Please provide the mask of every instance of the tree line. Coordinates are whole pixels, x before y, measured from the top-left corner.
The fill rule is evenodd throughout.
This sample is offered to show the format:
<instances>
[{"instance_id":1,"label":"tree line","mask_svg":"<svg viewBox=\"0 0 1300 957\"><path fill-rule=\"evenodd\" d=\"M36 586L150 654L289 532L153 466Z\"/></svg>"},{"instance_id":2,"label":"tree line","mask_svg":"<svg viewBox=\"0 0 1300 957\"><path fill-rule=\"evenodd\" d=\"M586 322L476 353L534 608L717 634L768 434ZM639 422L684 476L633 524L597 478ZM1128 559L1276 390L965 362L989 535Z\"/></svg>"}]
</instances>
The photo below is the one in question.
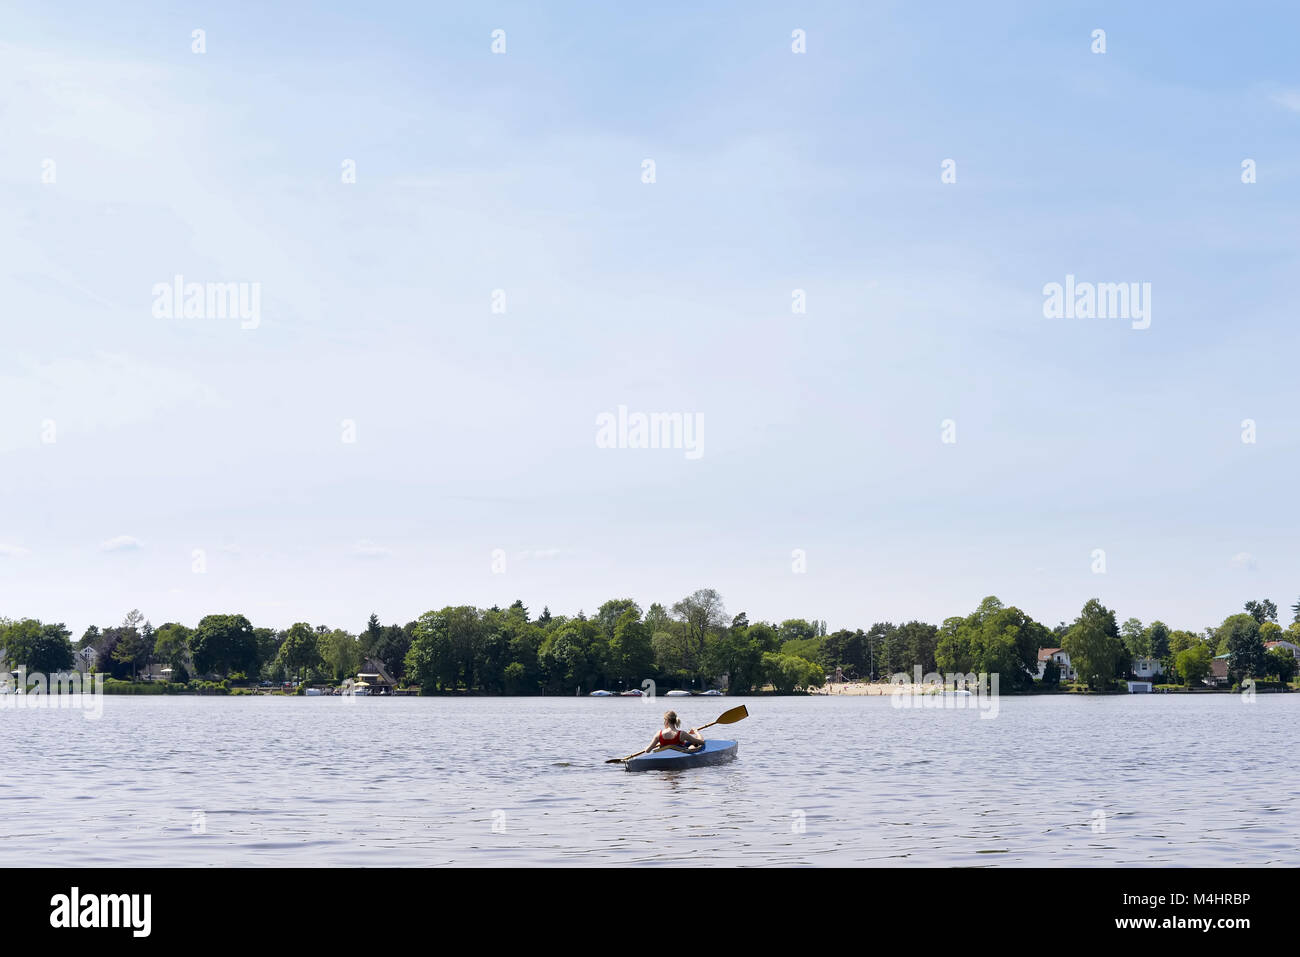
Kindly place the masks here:
<instances>
[{"instance_id":1,"label":"tree line","mask_svg":"<svg viewBox=\"0 0 1300 957\"><path fill-rule=\"evenodd\" d=\"M848 680L879 681L899 672L999 674L1002 691L1028 691L1036 685L1042 648L1066 650L1082 682L1103 691L1130 674L1134 658L1162 661L1167 676L1190 686L1209 675L1213 658L1225 655L1229 679L1293 679L1297 662L1283 647L1267 651L1267 642L1286 639L1300 646L1300 601L1291 607L1295 620L1283 630L1273 601L1248 601L1243 611L1197 633L1130 618L1122 623L1098 599L1089 599L1073 622L1050 627L990 595L970 615L948 618L938 625L918 621L873 623L868 629L828 631L824 621L801 619L751 623L744 612L729 617L717 591L703 588L669 606L653 603L645 611L630 598L606 600L593 615L553 616L547 607L535 618L520 600L507 607L446 606L405 624L382 624L374 613L361 632L299 622L284 630L256 626L240 614L207 615L193 628L172 621L156 628L135 609L118 626L91 626L75 643L64 625L0 618L0 648L8 665L49 674L72 669L81 654L92 669L130 681L152 666L168 667L170 680L338 682L355 675L366 660L379 661L398 683L427 693L562 694L638 688L649 678L659 689L725 687L735 695L770 688L782 694L819 686L837 670ZM1059 670L1049 662L1038 684L1059 682Z\"/></svg>"}]
</instances>

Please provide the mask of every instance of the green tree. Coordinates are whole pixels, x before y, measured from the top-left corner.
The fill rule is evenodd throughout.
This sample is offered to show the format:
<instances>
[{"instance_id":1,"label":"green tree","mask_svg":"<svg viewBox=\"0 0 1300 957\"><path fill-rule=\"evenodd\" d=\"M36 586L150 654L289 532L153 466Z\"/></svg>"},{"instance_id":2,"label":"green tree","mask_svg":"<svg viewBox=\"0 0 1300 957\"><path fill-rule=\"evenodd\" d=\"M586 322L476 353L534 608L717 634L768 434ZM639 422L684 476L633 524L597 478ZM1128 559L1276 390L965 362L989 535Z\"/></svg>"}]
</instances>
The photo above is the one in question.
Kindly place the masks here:
<instances>
[{"instance_id":1,"label":"green tree","mask_svg":"<svg viewBox=\"0 0 1300 957\"><path fill-rule=\"evenodd\" d=\"M764 653L762 657L762 665L767 679L778 693L788 694L800 688L819 687L824 683L824 673L821 666L797 656L774 653Z\"/></svg>"},{"instance_id":2,"label":"green tree","mask_svg":"<svg viewBox=\"0 0 1300 957\"><path fill-rule=\"evenodd\" d=\"M757 625L749 628L733 627L720 636L711 647L707 667L715 675L727 674L728 678L728 690L733 694L746 694L763 681L763 647L750 634Z\"/></svg>"},{"instance_id":3,"label":"green tree","mask_svg":"<svg viewBox=\"0 0 1300 957\"><path fill-rule=\"evenodd\" d=\"M802 641L817 638L817 626L803 619L787 619L780 624L779 632L783 645L792 641Z\"/></svg>"},{"instance_id":4,"label":"green tree","mask_svg":"<svg viewBox=\"0 0 1300 957\"><path fill-rule=\"evenodd\" d=\"M967 626L966 619L959 617L950 617L941 624L937 632L936 663L936 670L946 673L967 673L974 672L974 649L972 643L973 628Z\"/></svg>"},{"instance_id":5,"label":"green tree","mask_svg":"<svg viewBox=\"0 0 1300 957\"><path fill-rule=\"evenodd\" d=\"M763 652L775 652L780 648L781 642L778 631L773 625L763 622L759 622L749 626L746 633L748 638Z\"/></svg>"},{"instance_id":6,"label":"green tree","mask_svg":"<svg viewBox=\"0 0 1300 957\"><path fill-rule=\"evenodd\" d=\"M361 645L355 637L343 629L335 629L323 636L319 636L317 643L320 657L335 680L342 680L357 674L362 663Z\"/></svg>"},{"instance_id":7,"label":"green tree","mask_svg":"<svg viewBox=\"0 0 1300 957\"><path fill-rule=\"evenodd\" d=\"M410 646L405 661L405 669L408 680L415 682L425 691L442 691L454 689L459 675L458 657L453 643L449 618L453 610L449 607L438 611L427 612L416 621Z\"/></svg>"},{"instance_id":8,"label":"green tree","mask_svg":"<svg viewBox=\"0 0 1300 957\"><path fill-rule=\"evenodd\" d=\"M367 658L375 656L375 650L382 637L383 629L379 619L376 613L372 613L369 617L365 630L359 635L357 640L362 656Z\"/></svg>"},{"instance_id":9,"label":"green tree","mask_svg":"<svg viewBox=\"0 0 1300 957\"><path fill-rule=\"evenodd\" d=\"M237 614L207 615L199 622L190 640L196 672L203 675L216 674L224 677L232 672L255 673L259 670L257 639L252 626L245 616Z\"/></svg>"},{"instance_id":10,"label":"green tree","mask_svg":"<svg viewBox=\"0 0 1300 957\"><path fill-rule=\"evenodd\" d=\"M634 605L622 613L615 624L612 638L609 645L610 677L620 682L625 682L634 687L639 687L641 681L649 677L654 668L654 650L650 635L645 625L640 619L639 609Z\"/></svg>"},{"instance_id":11,"label":"green tree","mask_svg":"<svg viewBox=\"0 0 1300 957\"><path fill-rule=\"evenodd\" d=\"M61 623L43 624L35 619L23 619L0 628L0 648L5 650L6 667L13 670L24 666L29 674L39 673L49 676L72 669L74 660L70 631Z\"/></svg>"},{"instance_id":12,"label":"green tree","mask_svg":"<svg viewBox=\"0 0 1300 957\"><path fill-rule=\"evenodd\" d=\"M825 659L825 639L819 636L813 636L791 639L783 641L780 647L780 654L799 657L816 662L824 669L830 667Z\"/></svg>"},{"instance_id":13,"label":"green tree","mask_svg":"<svg viewBox=\"0 0 1300 957\"><path fill-rule=\"evenodd\" d=\"M934 633L935 670L944 673L982 673L999 675L1000 684L1011 690L1022 690L1031 687L1037 672L1038 650L1052 640L1052 632L1017 608L1004 606L995 596L988 596L969 617L947 619Z\"/></svg>"},{"instance_id":14,"label":"green tree","mask_svg":"<svg viewBox=\"0 0 1300 957\"><path fill-rule=\"evenodd\" d=\"M1093 691L1109 688L1114 679L1116 662L1123 659L1124 649L1114 615L1095 598L1087 602L1063 640L1062 648L1070 657L1071 665Z\"/></svg>"},{"instance_id":15,"label":"green tree","mask_svg":"<svg viewBox=\"0 0 1300 957\"><path fill-rule=\"evenodd\" d=\"M1169 633L1168 646L1169 654L1176 657L1179 653L1190 648L1205 644L1204 640L1201 636L1185 630L1175 630Z\"/></svg>"},{"instance_id":16,"label":"green tree","mask_svg":"<svg viewBox=\"0 0 1300 957\"><path fill-rule=\"evenodd\" d=\"M513 661L505 668L504 676L506 693L512 695L520 695L529 693L532 689L529 682L525 667L521 662Z\"/></svg>"},{"instance_id":17,"label":"green tree","mask_svg":"<svg viewBox=\"0 0 1300 957\"><path fill-rule=\"evenodd\" d=\"M1230 680L1236 683L1246 677L1263 678L1266 666L1264 644L1260 636L1260 620L1250 613L1240 613L1227 617L1216 632L1221 654L1228 654L1228 673Z\"/></svg>"},{"instance_id":18,"label":"green tree","mask_svg":"<svg viewBox=\"0 0 1300 957\"><path fill-rule=\"evenodd\" d=\"M604 663L600 658L600 649L596 639L599 629L592 621L576 618L568 621L549 635L543 642L540 652L540 658L550 688L563 693L572 693L583 689L594 690L599 683Z\"/></svg>"},{"instance_id":19,"label":"green tree","mask_svg":"<svg viewBox=\"0 0 1300 957\"><path fill-rule=\"evenodd\" d=\"M1132 617L1124 622L1120 629L1120 634L1126 650L1125 658L1142 657L1150 657L1147 638L1147 629L1139 619Z\"/></svg>"},{"instance_id":20,"label":"green tree","mask_svg":"<svg viewBox=\"0 0 1300 957\"><path fill-rule=\"evenodd\" d=\"M710 636L727 624L725 609L720 595L713 589L700 589L675 603L672 608L673 614L684 627L684 635L691 668L697 672L703 663L706 643Z\"/></svg>"},{"instance_id":21,"label":"green tree","mask_svg":"<svg viewBox=\"0 0 1300 957\"><path fill-rule=\"evenodd\" d=\"M307 623L300 622L292 625L288 630L277 654L276 666L280 673L295 676L305 681L310 670L321 668L324 662L321 652L321 636Z\"/></svg>"},{"instance_id":22,"label":"green tree","mask_svg":"<svg viewBox=\"0 0 1300 957\"><path fill-rule=\"evenodd\" d=\"M824 654L831 668L840 667L846 676L851 677L869 676L870 670L869 652L866 633L860 629L853 631L842 629L828 636L825 641Z\"/></svg>"},{"instance_id":23,"label":"green tree","mask_svg":"<svg viewBox=\"0 0 1300 957\"><path fill-rule=\"evenodd\" d=\"M938 628L933 625L914 620L900 626L897 630L897 638L906 660L914 666L919 664L924 675L937 670L936 652L939 640Z\"/></svg>"},{"instance_id":24,"label":"green tree","mask_svg":"<svg viewBox=\"0 0 1300 957\"><path fill-rule=\"evenodd\" d=\"M1158 620L1152 622L1145 634L1144 641L1148 656L1158 661L1167 661L1170 657L1170 639L1171 633L1167 625Z\"/></svg>"},{"instance_id":25,"label":"green tree","mask_svg":"<svg viewBox=\"0 0 1300 957\"><path fill-rule=\"evenodd\" d=\"M656 669L662 674L679 680L684 679L696 670L693 655L684 633L684 629L673 627L666 630L653 633L651 639Z\"/></svg>"},{"instance_id":26,"label":"green tree","mask_svg":"<svg viewBox=\"0 0 1300 957\"><path fill-rule=\"evenodd\" d=\"M193 633L191 629L179 623L169 622L160 627L156 632L154 654L156 659L172 669L171 681L187 682L192 665L190 644Z\"/></svg>"},{"instance_id":27,"label":"green tree","mask_svg":"<svg viewBox=\"0 0 1300 957\"><path fill-rule=\"evenodd\" d=\"M1280 681L1284 683L1290 682L1295 676L1297 672L1297 661L1290 650L1280 647L1275 647L1268 652L1265 659L1265 673L1274 676Z\"/></svg>"},{"instance_id":28,"label":"green tree","mask_svg":"<svg viewBox=\"0 0 1300 957\"><path fill-rule=\"evenodd\" d=\"M641 617L641 609L635 601L629 598L609 600L602 604L598 610L595 619L599 627L608 641L613 639L617 625L626 613L633 612L635 618L639 621Z\"/></svg>"},{"instance_id":29,"label":"green tree","mask_svg":"<svg viewBox=\"0 0 1300 957\"><path fill-rule=\"evenodd\" d=\"M509 636L509 655L511 664L507 666L505 677L508 693L517 694L536 692L541 687L542 671L539 659L540 648L544 637L542 627L528 621L526 609L512 607L507 611L506 626ZM514 664L520 665L519 669L510 670Z\"/></svg>"},{"instance_id":30,"label":"green tree","mask_svg":"<svg viewBox=\"0 0 1300 957\"><path fill-rule=\"evenodd\" d=\"M1203 642L1198 642L1178 652L1175 656L1175 667L1185 686L1190 687L1195 684L1199 684L1210 672L1212 658L1207 645Z\"/></svg>"},{"instance_id":31,"label":"green tree","mask_svg":"<svg viewBox=\"0 0 1300 957\"><path fill-rule=\"evenodd\" d=\"M1264 599L1259 601L1250 600L1245 603L1245 612L1251 615L1261 625L1268 621L1277 622L1277 606L1270 600Z\"/></svg>"}]
</instances>

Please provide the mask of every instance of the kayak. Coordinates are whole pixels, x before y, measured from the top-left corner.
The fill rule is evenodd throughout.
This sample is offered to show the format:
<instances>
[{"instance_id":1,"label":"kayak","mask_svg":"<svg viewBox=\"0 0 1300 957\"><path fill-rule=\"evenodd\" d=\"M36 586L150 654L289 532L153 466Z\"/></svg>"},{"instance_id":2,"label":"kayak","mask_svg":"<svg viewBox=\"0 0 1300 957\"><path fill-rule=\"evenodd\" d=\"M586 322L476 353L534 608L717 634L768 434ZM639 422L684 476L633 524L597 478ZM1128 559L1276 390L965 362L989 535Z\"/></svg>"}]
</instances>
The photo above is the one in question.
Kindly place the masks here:
<instances>
[{"instance_id":1,"label":"kayak","mask_svg":"<svg viewBox=\"0 0 1300 957\"><path fill-rule=\"evenodd\" d=\"M624 763L627 771L677 770L721 764L731 761L736 757L738 746L737 740L706 740L703 749L692 752L669 748L632 758Z\"/></svg>"}]
</instances>

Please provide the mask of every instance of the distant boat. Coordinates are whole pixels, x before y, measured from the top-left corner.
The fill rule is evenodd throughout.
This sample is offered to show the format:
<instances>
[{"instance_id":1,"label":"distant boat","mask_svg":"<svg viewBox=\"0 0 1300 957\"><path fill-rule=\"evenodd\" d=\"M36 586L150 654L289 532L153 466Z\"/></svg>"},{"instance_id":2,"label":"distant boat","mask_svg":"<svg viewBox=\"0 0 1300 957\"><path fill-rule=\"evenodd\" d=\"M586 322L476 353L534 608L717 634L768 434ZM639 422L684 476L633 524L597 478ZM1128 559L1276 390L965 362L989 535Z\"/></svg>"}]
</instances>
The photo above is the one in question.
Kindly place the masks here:
<instances>
[{"instance_id":1,"label":"distant boat","mask_svg":"<svg viewBox=\"0 0 1300 957\"><path fill-rule=\"evenodd\" d=\"M722 692L715 689L711 689L702 693L703 696L721 696Z\"/></svg>"},{"instance_id":2,"label":"distant boat","mask_svg":"<svg viewBox=\"0 0 1300 957\"><path fill-rule=\"evenodd\" d=\"M312 687L305 690L304 695L307 696L321 696L326 693L321 689Z\"/></svg>"},{"instance_id":3,"label":"distant boat","mask_svg":"<svg viewBox=\"0 0 1300 957\"><path fill-rule=\"evenodd\" d=\"M690 696L692 692L681 690L674 690L666 693L666 697L686 696Z\"/></svg>"},{"instance_id":4,"label":"distant boat","mask_svg":"<svg viewBox=\"0 0 1300 957\"><path fill-rule=\"evenodd\" d=\"M591 697L603 697L614 696L612 692L605 690L595 690L588 695Z\"/></svg>"},{"instance_id":5,"label":"distant boat","mask_svg":"<svg viewBox=\"0 0 1300 957\"><path fill-rule=\"evenodd\" d=\"M643 697L643 692L640 690L634 689L622 692L621 692L619 696L630 697Z\"/></svg>"}]
</instances>

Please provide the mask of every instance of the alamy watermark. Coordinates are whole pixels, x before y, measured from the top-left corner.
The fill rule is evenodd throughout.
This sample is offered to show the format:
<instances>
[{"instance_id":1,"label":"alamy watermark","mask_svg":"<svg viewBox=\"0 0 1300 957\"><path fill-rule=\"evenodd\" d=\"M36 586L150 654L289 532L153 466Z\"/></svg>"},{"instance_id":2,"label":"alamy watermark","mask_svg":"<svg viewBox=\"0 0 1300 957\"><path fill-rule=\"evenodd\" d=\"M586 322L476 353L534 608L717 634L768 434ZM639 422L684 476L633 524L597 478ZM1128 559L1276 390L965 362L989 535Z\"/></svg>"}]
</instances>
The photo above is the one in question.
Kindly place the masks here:
<instances>
[{"instance_id":1,"label":"alamy watermark","mask_svg":"<svg viewBox=\"0 0 1300 957\"><path fill-rule=\"evenodd\" d=\"M686 412L629 412L626 405L618 405L617 413L605 412L599 413L596 418L596 444L598 448L639 449L684 449L685 458L692 460L701 458L703 454L703 414Z\"/></svg>"},{"instance_id":2,"label":"alamy watermark","mask_svg":"<svg viewBox=\"0 0 1300 957\"><path fill-rule=\"evenodd\" d=\"M981 719L995 718L999 711L999 673L928 673L923 675L921 665L915 665L910 681L907 673L899 672L891 675L890 684L898 689L891 692L891 705L896 708L974 708L982 711Z\"/></svg>"},{"instance_id":3,"label":"alamy watermark","mask_svg":"<svg viewBox=\"0 0 1300 957\"><path fill-rule=\"evenodd\" d=\"M50 676L37 672L28 672L24 665L10 672L0 673L0 710L71 709L83 710L86 720L99 720L103 715L104 673L82 674L78 672L60 672Z\"/></svg>"},{"instance_id":4,"label":"alamy watermark","mask_svg":"<svg viewBox=\"0 0 1300 957\"><path fill-rule=\"evenodd\" d=\"M1147 329L1151 323L1151 282L1077 282L1074 274L1067 274L1064 284L1053 282L1047 283L1042 290L1044 297L1043 314L1047 318L1116 319L1131 320L1132 329Z\"/></svg>"},{"instance_id":5,"label":"alamy watermark","mask_svg":"<svg viewBox=\"0 0 1300 957\"><path fill-rule=\"evenodd\" d=\"M186 282L182 274L176 274L170 283L157 283L152 288L152 314L157 319L240 319L240 329L257 329L260 324L261 282Z\"/></svg>"}]
</instances>

